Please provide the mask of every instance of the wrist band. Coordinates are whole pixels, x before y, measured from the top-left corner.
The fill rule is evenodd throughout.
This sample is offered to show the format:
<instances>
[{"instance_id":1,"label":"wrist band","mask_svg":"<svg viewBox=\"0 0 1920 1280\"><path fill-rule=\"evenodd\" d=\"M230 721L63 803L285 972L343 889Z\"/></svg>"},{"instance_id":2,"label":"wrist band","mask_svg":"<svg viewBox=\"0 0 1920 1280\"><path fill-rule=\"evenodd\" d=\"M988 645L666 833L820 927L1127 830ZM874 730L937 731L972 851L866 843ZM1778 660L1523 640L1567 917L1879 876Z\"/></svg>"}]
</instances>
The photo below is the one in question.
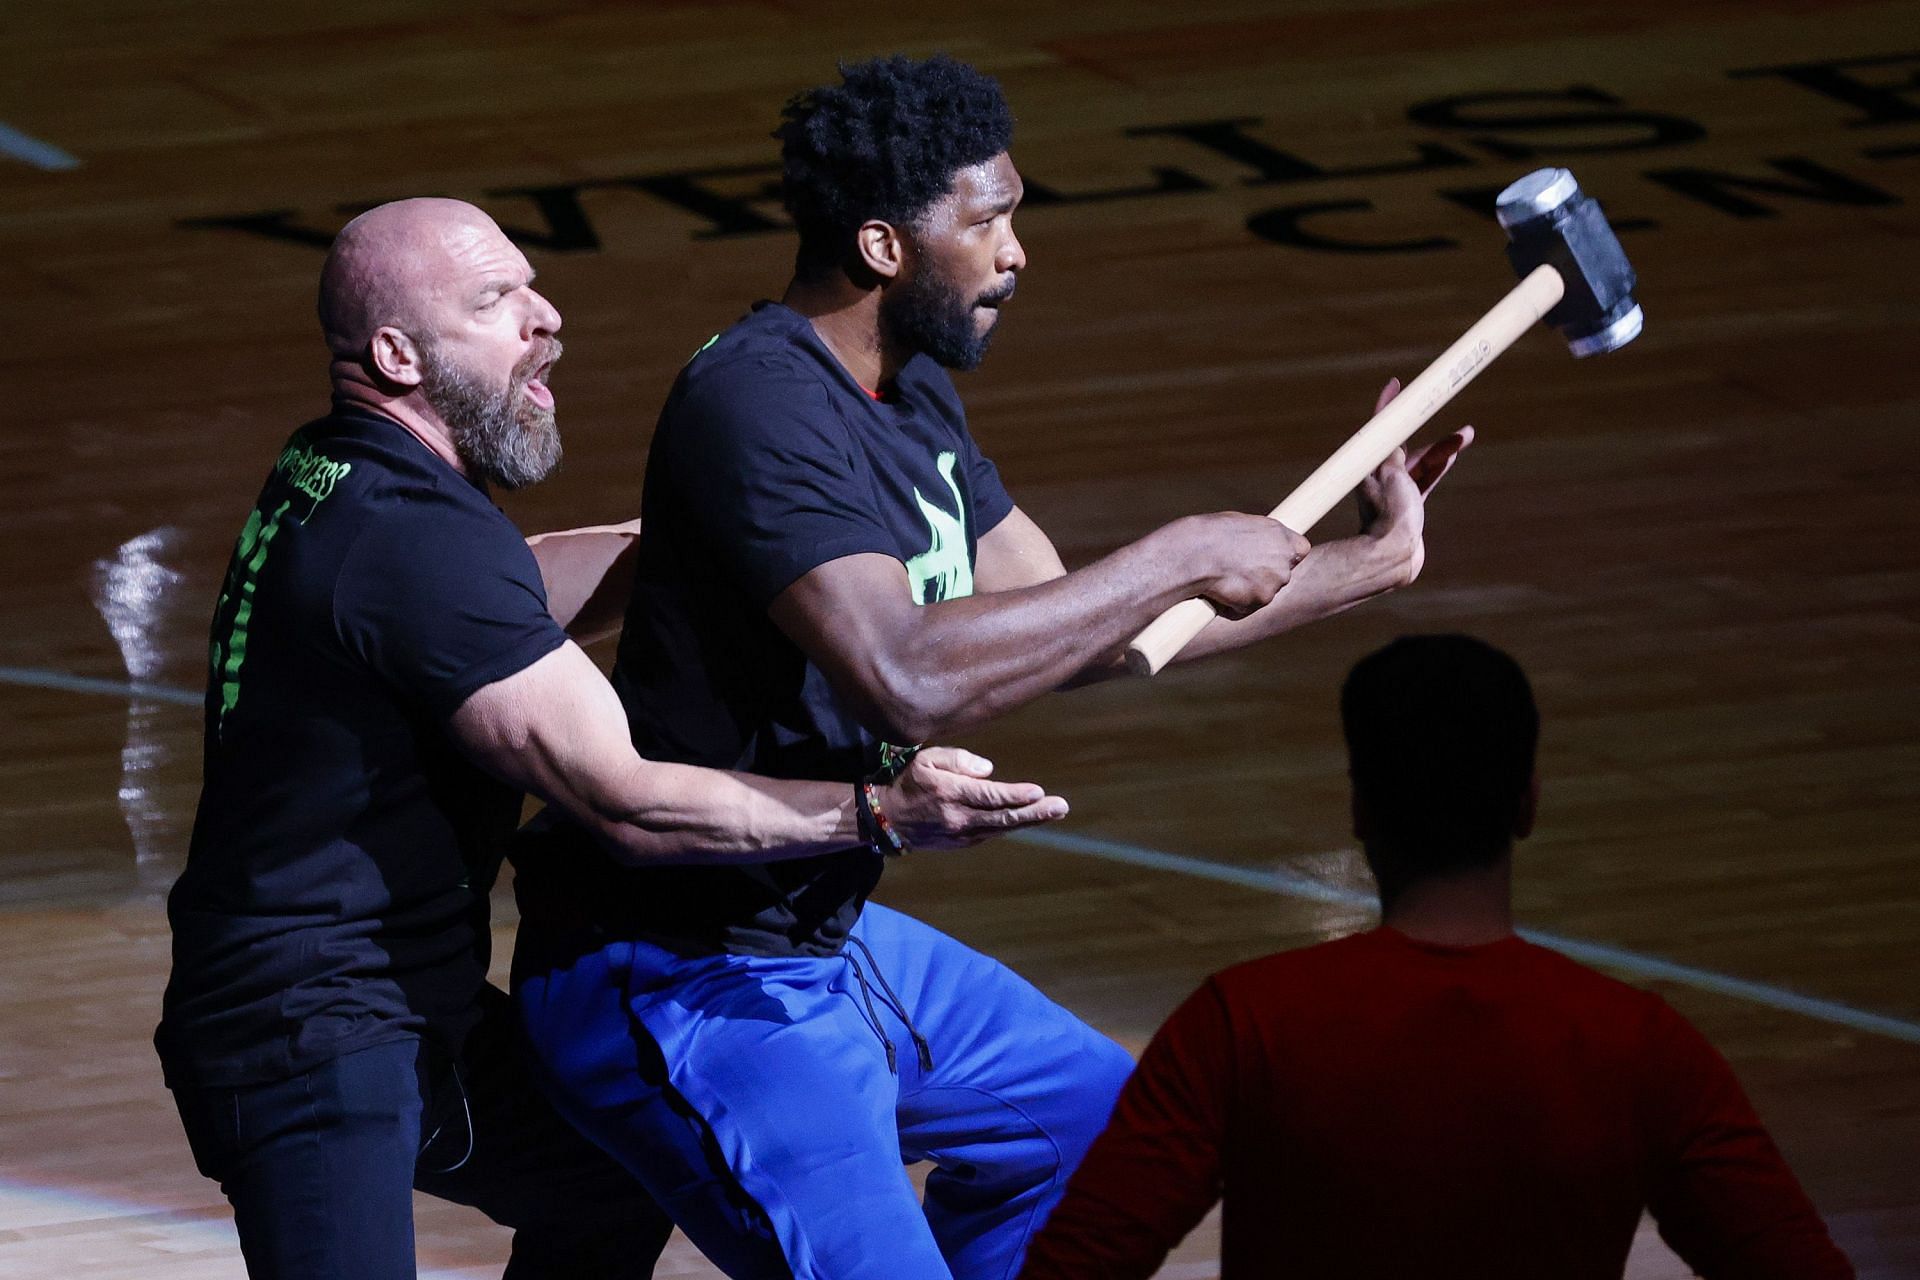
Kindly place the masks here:
<instances>
[{"instance_id":1,"label":"wrist band","mask_svg":"<svg viewBox=\"0 0 1920 1280\"><path fill-rule=\"evenodd\" d=\"M861 837L870 849L884 856L896 857L905 853L908 847L885 814L878 795L878 784L869 779L855 784L856 811Z\"/></svg>"},{"instance_id":2,"label":"wrist band","mask_svg":"<svg viewBox=\"0 0 1920 1280\"><path fill-rule=\"evenodd\" d=\"M867 777L867 781L883 785L892 783L904 772L922 748L918 745L900 747L882 741L878 747L879 767Z\"/></svg>"}]
</instances>

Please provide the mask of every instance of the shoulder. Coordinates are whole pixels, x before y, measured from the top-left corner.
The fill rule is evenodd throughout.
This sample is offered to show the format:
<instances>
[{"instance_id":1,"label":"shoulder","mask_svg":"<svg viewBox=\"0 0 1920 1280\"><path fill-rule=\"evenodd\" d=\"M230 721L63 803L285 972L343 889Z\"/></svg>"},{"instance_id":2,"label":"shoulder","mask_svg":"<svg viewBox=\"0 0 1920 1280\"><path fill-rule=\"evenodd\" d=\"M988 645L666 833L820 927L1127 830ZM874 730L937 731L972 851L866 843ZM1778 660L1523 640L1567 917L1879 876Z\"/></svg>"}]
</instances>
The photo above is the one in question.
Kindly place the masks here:
<instances>
[{"instance_id":1,"label":"shoulder","mask_svg":"<svg viewBox=\"0 0 1920 1280\"><path fill-rule=\"evenodd\" d=\"M1380 949L1374 930L1327 942L1271 954L1230 966L1212 975L1202 990L1211 989L1236 1021L1272 1013L1277 999L1285 999L1289 993L1325 993L1332 989L1362 982L1375 968L1373 953Z\"/></svg>"},{"instance_id":2,"label":"shoulder","mask_svg":"<svg viewBox=\"0 0 1920 1280\"><path fill-rule=\"evenodd\" d=\"M763 334L740 339L737 325L696 355L680 375L663 411L654 444L656 455L670 464L683 482L705 479L708 472L750 472L784 458L841 468L854 462L856 433L840 402L843 394L816 354L798 341L775 340Z\"/></svg>"},{"instance_id":3,"label":"shoulder","mask_svg":"<svg viewBox=\"0 0 1920 1280\"><path fill-rule=\"evenodd\" d=\"M1538 1008L1557 1008L1568 1023L1579 1027L1581 1036L1598 1052L1610 1052L1622 1063L1637 1063L1656 1072L1686 1068L1713 1071L1720 1058L1700 1032L1659 995L1603 973L1554 950L1530 942L1523 945L1531 986L1528 998Z\"/></svg>"},{"instance_id":4,"label":"shoulder","mask_svg":"<svg viewBox=\"0 0 1920 1280\"><path fill-rule=\"evenodd\" d=\"M481 488L435 459L433 465L370 470L353 490L355 533L344 576L351 582L368 580L382 595L393 589L428 590L432 583L456 592L489 580L539 584L538 565L518 528Z\"/></svg>"},{"instance_id":5,"label":"shoulder","mask_svg":"<svg viewBox=\"0 0 1920 1280\"><path fill-rule=\"evenodd\" d=\"M727 352L683 374L661 418L661 434L680 447L723 452L743 446L796 446L851 440L851 430L819 373L806 367L805 362L780 352Z\"/></svg>"},{"instance_id":6,"label":"shoulder","mask_svg":"<svg viewBox=\"0 0 1920 1280\"><path fill-rule=\"evenodd\" d=\"M1263 987L1277 980L1315 975L1329 971L1347 971L1363 956L1378 948L1377 930L1369 930L1330 941L1266 955L1225 968L1211 978L1225 992L1238 993Z\"/></svg>"},{"instance_id":7,"label":"shoulder","mask_svg":"<svg viewBox=\"0 0 1920 1280\"><path fill-rule=\"evenodd\" d=\"M1515 939L1515 951L1537 980L1586 1004L1613 1009L1636 1019L1679 1018L1659 996L1604 973L1551 948L1534 942Z\"/></svg>"},{"instance_id":8,"label":"shoulder","mask_svg":"<svg viewBox=\"0 0 1920 1280\"><path fill-rule=\"evenodd\" d=\"M796 407L825 407L829 401L828 370L822 367L817 341L811 338L811 325L802 317L776 304L762 304L734 325L711 338L688 360L678 380L677 393L688 404L711 408L772 398L796 402Z\"/></svg>"}]
</instances>

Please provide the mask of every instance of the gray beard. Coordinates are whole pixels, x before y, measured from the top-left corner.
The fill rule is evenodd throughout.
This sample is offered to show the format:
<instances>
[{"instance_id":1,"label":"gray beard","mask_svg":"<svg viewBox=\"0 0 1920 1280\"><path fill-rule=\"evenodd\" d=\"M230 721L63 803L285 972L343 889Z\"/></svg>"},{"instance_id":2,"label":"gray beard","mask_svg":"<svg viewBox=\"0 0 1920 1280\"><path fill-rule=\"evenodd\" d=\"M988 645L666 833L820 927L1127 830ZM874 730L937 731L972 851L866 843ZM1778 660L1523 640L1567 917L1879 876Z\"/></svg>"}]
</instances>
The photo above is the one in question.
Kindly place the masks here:
<instances>
[{"instance_id":1,"label":"gray beard","mask_svg":"<svg viewBox=\"0 0 1920 1280\"><path fill-rule=\"evenodd\" d=\"M549 354L557 353L557 342L551 351L535 351L516 367L503 390L492 387L430 346L426 349L420 390L423 397L449 429L454 449L469 472L505 490L516 490L542 481L557 468L563 453L553 409L540 407L522 394L525 381Z\"/></svg>"}]
</instances>

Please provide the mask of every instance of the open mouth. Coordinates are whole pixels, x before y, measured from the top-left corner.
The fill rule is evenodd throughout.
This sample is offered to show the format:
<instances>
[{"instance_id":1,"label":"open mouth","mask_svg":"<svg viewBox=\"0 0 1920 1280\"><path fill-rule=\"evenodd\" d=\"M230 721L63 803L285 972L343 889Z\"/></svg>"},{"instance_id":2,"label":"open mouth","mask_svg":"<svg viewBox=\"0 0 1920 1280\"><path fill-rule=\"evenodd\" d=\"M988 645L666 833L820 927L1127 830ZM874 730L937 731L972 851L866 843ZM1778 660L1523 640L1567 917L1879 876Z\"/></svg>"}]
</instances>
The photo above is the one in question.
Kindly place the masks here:
<instances>
[{"instance_id":1,"label":"open mouth","mask_svg":"<svg viewBox=\"0 0 1920 1280\"><path fill-rule=\"evenodd\" d=\"M557 352L537 366L524 384L525 391L538 407L550 409L554 407L555 400L548 383L551 371L558 358Z\"/></svg>"}]
</instances>

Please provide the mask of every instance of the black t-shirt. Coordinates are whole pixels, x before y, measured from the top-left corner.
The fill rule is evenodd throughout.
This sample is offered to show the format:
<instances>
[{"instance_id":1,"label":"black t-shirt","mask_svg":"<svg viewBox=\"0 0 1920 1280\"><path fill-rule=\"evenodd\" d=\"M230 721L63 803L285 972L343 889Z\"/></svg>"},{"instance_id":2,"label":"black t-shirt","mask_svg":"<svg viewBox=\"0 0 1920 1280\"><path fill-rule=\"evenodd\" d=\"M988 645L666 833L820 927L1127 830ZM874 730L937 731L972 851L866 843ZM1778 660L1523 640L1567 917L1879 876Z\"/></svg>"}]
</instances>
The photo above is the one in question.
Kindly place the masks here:
<instances>
[{"instance_id":1,"label":"black t-shirt","mask_svg":"<svg viewBox=\"0 0 1920 1280\"><path fill-rule=\"evenodd\" d=\"M488 962L487 894L518 816L519 795L458 755L445 721L474 690L521 670L566 640L549 613L537 565L517 530L477 484L461 476L396 423L367 411L341 410L296 432L275 465L239 540L214 615L205 725L204 780L186 867L168 899L175 961L156 1041L171 1084L224 1085L283 1078L355 1049L422 1034L456 1044L470 1026Z\"/></svg>"},{"instance_id":2,"label":"black t-shirt","mask_svg":"<svg viewBox=\"0 0 1920 1280\"><path fill-rule=\"evenodd\" d=\"M764 302L696 354L679 376L659 421L647 465L635 585L613 675L641 756L781 777L853 780L876 767L878 743L810 661L767 616L770 603L808 570L850 554L876 553L902 561L918 604L971 594L975 543L1013 508L995 469L974 444L949 375L924 355L910 360L879 400L855 382L800 314ZM880 874L882 859L863 848L745 868L620 868L579 833L550 829L537 855L515 859L523 912L560 911L677 947L768 955L836 952Z\"/></svg>"}]
</instances>

